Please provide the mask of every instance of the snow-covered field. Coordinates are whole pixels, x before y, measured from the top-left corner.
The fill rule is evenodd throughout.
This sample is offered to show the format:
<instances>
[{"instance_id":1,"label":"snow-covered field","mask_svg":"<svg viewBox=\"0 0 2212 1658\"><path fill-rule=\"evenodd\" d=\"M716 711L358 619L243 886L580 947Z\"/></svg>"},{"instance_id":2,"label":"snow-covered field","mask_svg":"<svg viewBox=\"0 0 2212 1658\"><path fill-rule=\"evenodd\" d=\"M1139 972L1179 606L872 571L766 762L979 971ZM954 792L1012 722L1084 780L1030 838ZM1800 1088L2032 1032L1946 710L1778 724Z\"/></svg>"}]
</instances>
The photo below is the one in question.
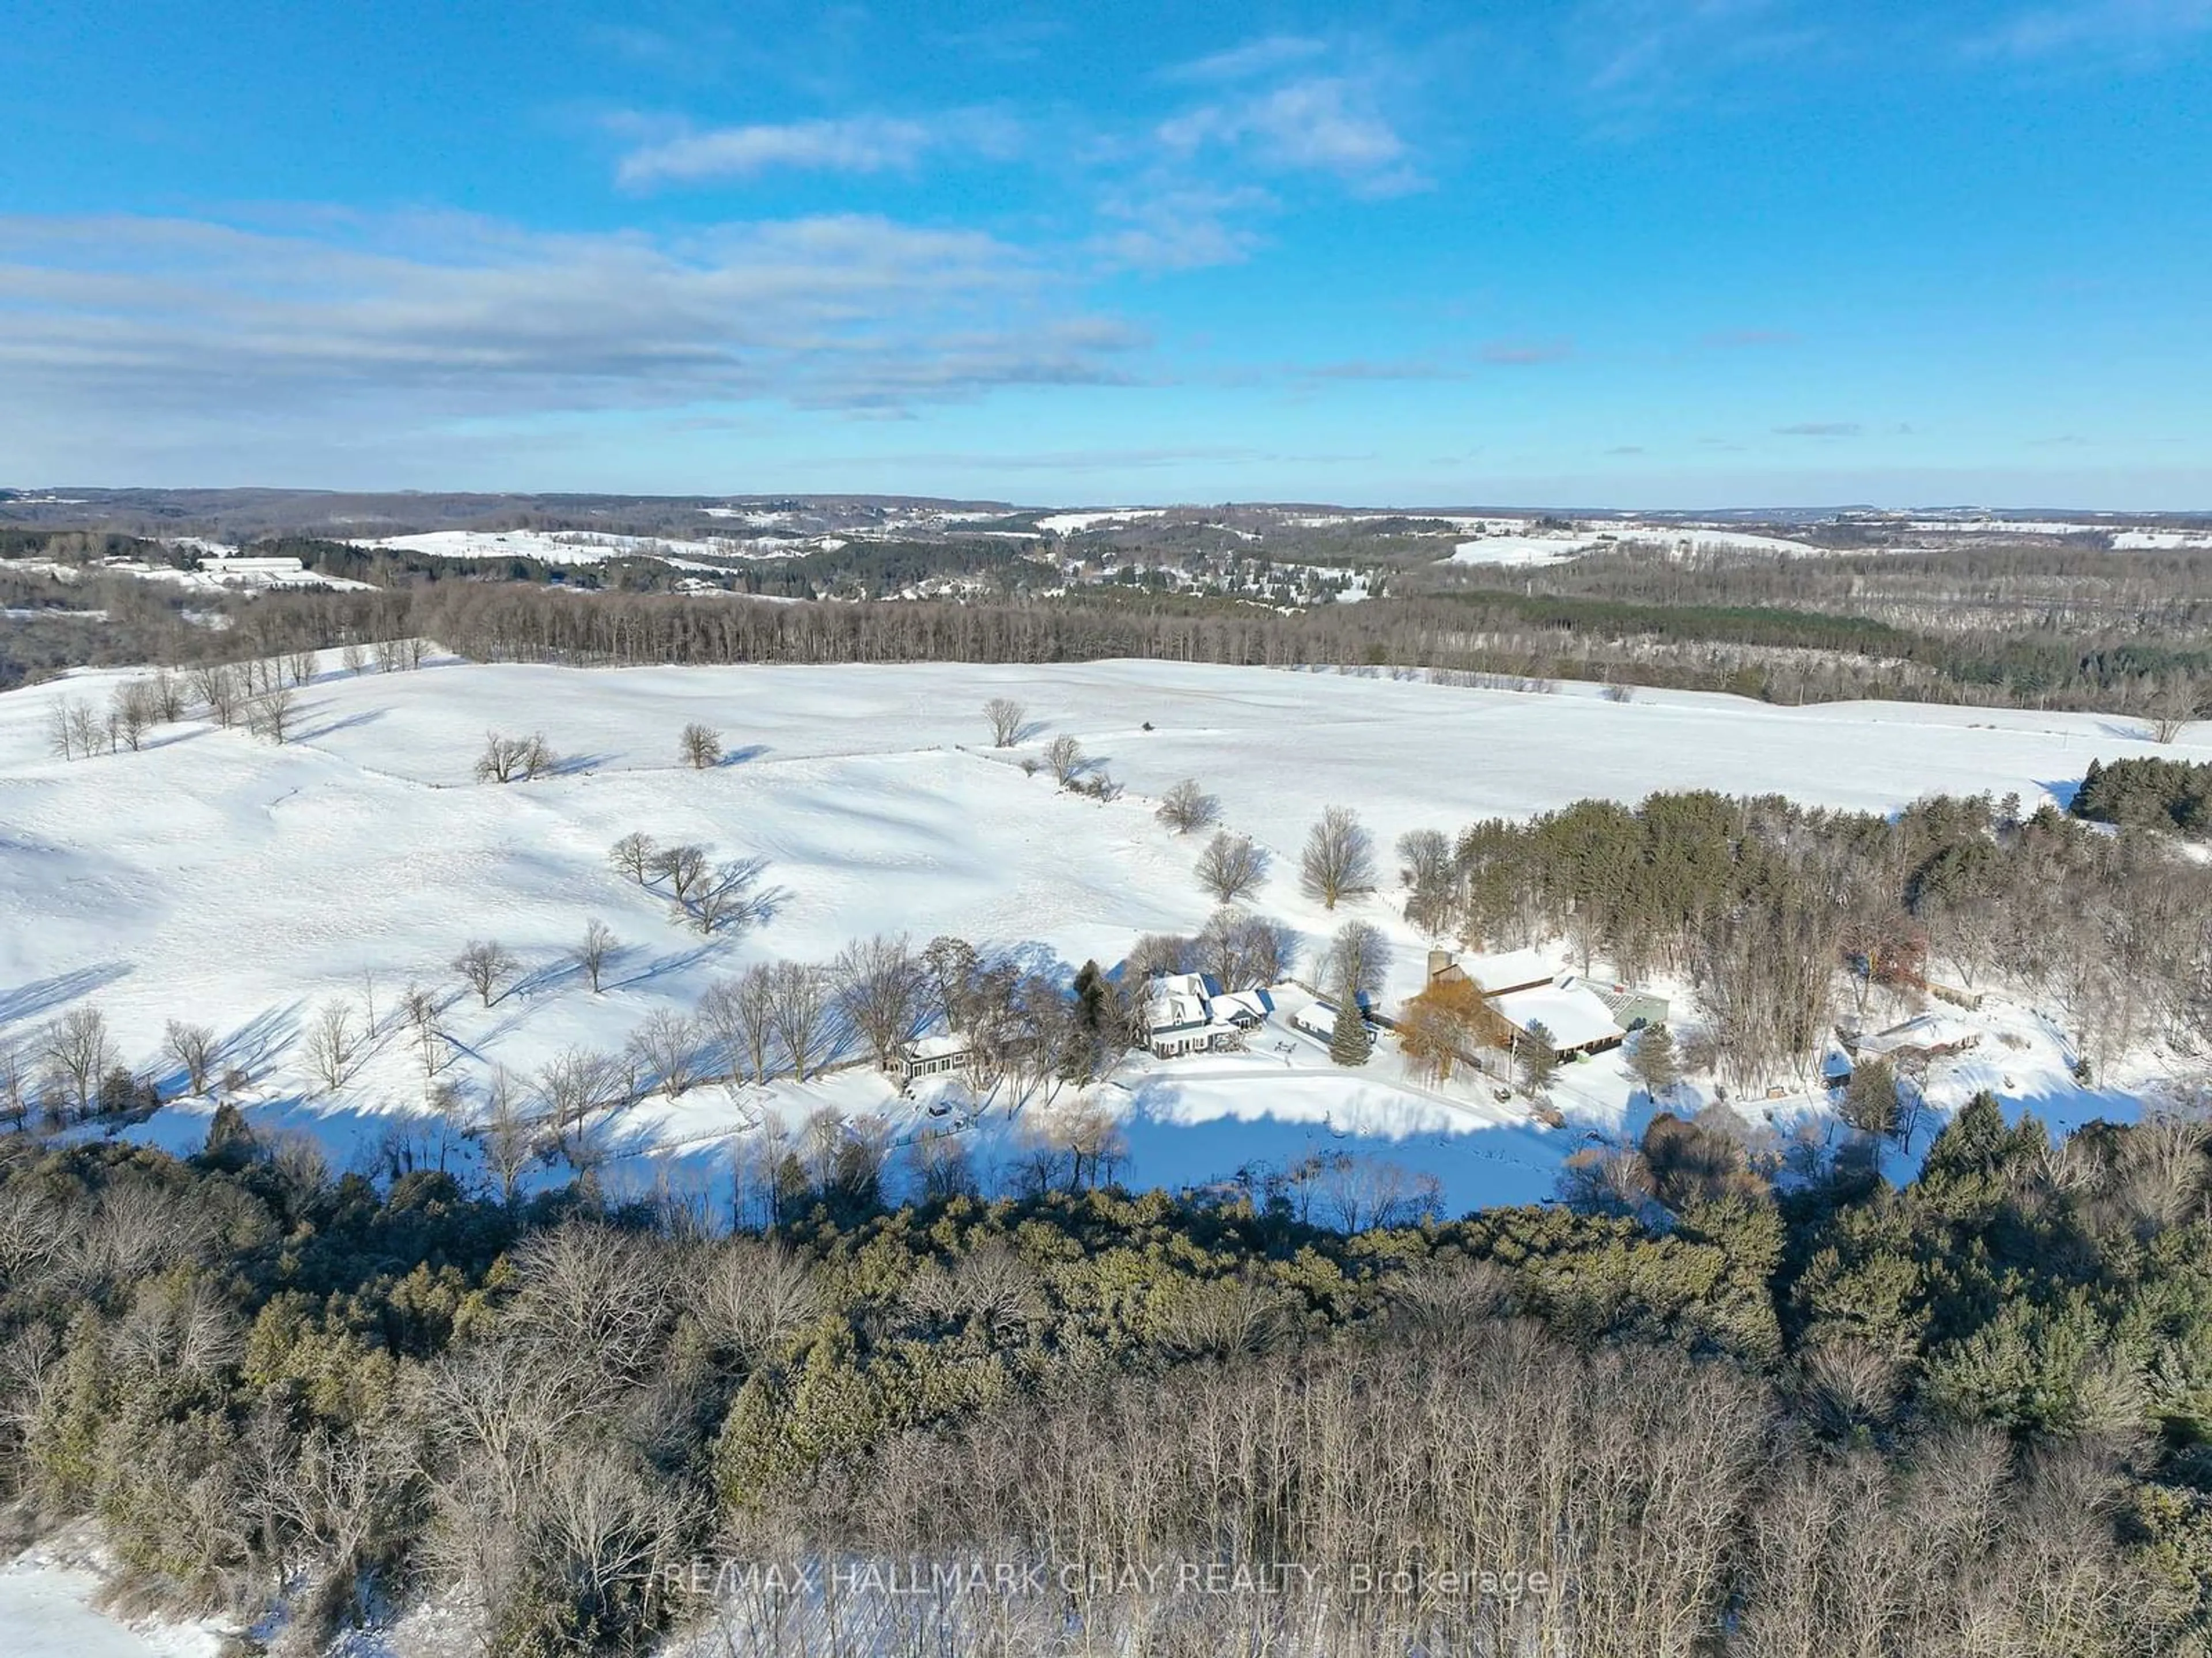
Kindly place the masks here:
<instances>
[{"instance_id":1,"label":"snow-covered field","mask_svg":"<svg viewBox=\"0 0 2212 1658\"><path fill-rule=\"evenodd\" d=\"M1157 507L1145 508L1128 507L1056 513L1037 519L1036 525L1041 531L1062 535L1082 531L1103 524L1121 524L1163 516L1167 509Z\"/></svg>"},{"instance_id":2,"label":"snow-covered field","mask_svg":"<svg viewBox=\"0 0 2212 1658\"><path fill-rule=\"evenodd\" d=\"M1325 673L1125 662L1047 668L924 665L584 671L449 664L409 674L321 677L305 691L297 740L279 749L197 722L162 730L146 751L64 762L45 754L47 707L64 695L104 696L117 672L88 672L0 697L0 1035L21 1037L80 1003L102 1009L129 1063L155 1071L165 1020L209 1023L252 1072L248 1120L316 1134L343 1168L422 1108L422 1075L392 1015L410 982L458 993L451 961L467 939L495 937L521 960L521 979L489 1009L462 994L446 1013L455 1082L478 1096L496 1067L525 1079L572 1043L614 1050L656 1009L689 1010L711 980L754 959L826 960L858 936L954 932L1063 974L1089 957L1111 965L1141 932L1197 930L1212 907L1190 874L1197 847L1153 819L1152 799L1186 774L1219 794L1226 823L1273 849L1277 870L1256 902L1317 948L1340 920L1297 895L1290 870L1307 827L1327 805L1355 806L1385 848L1402 831L1669 787L1771 792L1840 807L1890 810L1927 791L2062 793L2094 757L2153 751L2125 725L2094 717L1866 703L1787 709L1695 694L1522 694ZM1616 1056L1570 1066L1560 1086L1568 1127L1547 1130L1480 1088L1425 1089L1387 1055L1348 1073L1279 1017L1240 1055L1130 1063L1100 1096L1127 1117L1130 1183L1195 1186L1330 1149L1369 1152L1437 1176L1447 1210L1540 1198L1584 1133L1631 1127L1629 1083ZM798 1122L817 1107L887 1115L900 1135L946 1125L863 1066L809 1084L652 1098L604 1128L611 1185L677 1178L722 1192L732 1142L750 1122ZM632 829L764 862L773 917L742 936L706 941L605 862L608 846ZM336 1096L313 1082L302 1051L308 1023L336 998L362 1010L373 991L386 1042ZM2116 1107L2067 1084L2055 1034L2007 1060L2020 1096L2063 1121ZM1060 793L1014 762L1069 732L1128 787L1108 804ZM556 775L502 786L471 780L485 730L543 733L568 762ZM1384 891L1350 908L1397 940L1390 1000L1419 987L1424 946ZM605 994L591 994L565 957L594 916L623 946ZM198 1148L211 1107L179 1100L127 1132L183 1151ZM1027 704L1035 733L1014 753L988 750L980 703L1003 693ZM732 758L703 773L678 764L675 734L690 720L720 728ZM973 1140L982 1166L1018 1155L1020 1126L985 1120Z\"/></svg>"},{"instance_id":3,"label":"snow-covered field","mask_svg":"<svg viewBox=\"0 0 2212 1658\"><path fill-rule=\"evenodd\" d=\"M1515 568L1539 566L1567 561L1590 551L1595 544L1591 537L1577 533L1548 533L1492 535L1457 544L1447 562Z\"/></svg>"},{"instance_id":4,"label":"snow-covered field","mask_svg":"<svg viewBox=\"0 0 2212 1658\"><path fill-rule=\"evenodd\" d=\"M2212 550L2212 531L2124 531L2113 534L2112 544L2116 550Z\"/></svg>"},{"instance_id":5,"label":"snow-covered field","mask_svg":"<svg viewBox=\"0 0 2212 1658\"><path fill-rule=\"evenodd\" d=\"M697 562L705 555L728 560L793 557L824 547L833 550L845 543L835 537L799 537L781 533L747 537L717 537L699 541L598 532L511 530L447 530L356 540L351 544L367 549L388 549L459 559L532 558L550 565L592 565L625 556L650 556L682 568L720 568Z\"/></svg>"}]
</instances>

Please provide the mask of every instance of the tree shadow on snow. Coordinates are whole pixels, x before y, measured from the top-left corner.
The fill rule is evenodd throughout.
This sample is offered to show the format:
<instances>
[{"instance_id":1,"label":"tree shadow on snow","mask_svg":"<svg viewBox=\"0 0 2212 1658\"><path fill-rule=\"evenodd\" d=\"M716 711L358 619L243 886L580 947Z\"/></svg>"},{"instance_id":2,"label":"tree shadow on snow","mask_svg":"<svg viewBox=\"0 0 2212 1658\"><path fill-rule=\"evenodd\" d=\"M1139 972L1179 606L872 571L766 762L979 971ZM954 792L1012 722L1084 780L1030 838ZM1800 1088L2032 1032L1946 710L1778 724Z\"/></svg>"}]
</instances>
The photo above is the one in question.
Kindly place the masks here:
<instances>
[{"instance_id":1,"label":"tree shadow on snow","mask_svg":"<svg viewBox=\"0 0 2212 1658\"><path fill-rule=\"evenodd\" d=\"M0 993L0 1024L37 1016L69 1001L103 988L133 972L132 964L124 961L113 961L74 970Z\"/></svg>"},{"instance_id":2,"label":"tree shadow on snow","mask_svg":"<svg viewBox=\"0 0 2212 1658\"><path fill-rule=\"evenodd\" d=\"M726 751L715 764L715 768L735 767L759 758L769 752L769 745L755 744Z\"/></svg>"},{"instance_id":3,"label":"tree shadow on snow","mask_svg":"<svg viewBox=\"0 0 2212 1658\"><path fill-rule=\"evenodd\" d=\"M610 989L627 988L652 982L667 975L684 972L711 958L723 950L723 941L718 938L707 941L691 948L652 958L638 971L617 981L610 979L606 982Z\"/></svg>"},{"instance_id":4,"label":"tree shadow on snow","mask_svg":"<svg viewBox=\"0 0 2212 1658\"><path fill-rule=\"evenodd\" d=\"M2082 779L2068 780L2038 780L2037 786L2050 795L2062 811L2070 812L2075 800L2081 786Z\"/></svg>"},{"instance_id":5,"label":"tree shadow on snow","mask_svg":"<svg viewBox=\"0 0 2212 1658\"><path fill-rule=\"evenodd\" d=\"M303 999L263 1012L232 1033L220 1036L212 1053L210 1069L218 1077L233 1069L242 1071L249 1079L263 1073L295 1040L301 1029Z\"/></svg>"},{"instance_id":6,"label":"tree shadow on snow","mask_svg":"<svg viewBox=\"0 0 2212 1658\"><path fill-rule=\"evenodd\" d=\"M595 770L617 757L609 754L586 754L559 757L542 774L547 776L568 777Z\"/></svg>"},{"instance_id":7,"label":"tree shadow on snow","mask_svg":"<svg viewBox=\"0 0 2212 1658\"><path fill-rule=\"evenodd\" d=\"M317 741L343 731L373 723L385 718L386 709L367 709L337 719L325 725L301 732L294 740L301 742Z\"/></svg>"}]
</instances>

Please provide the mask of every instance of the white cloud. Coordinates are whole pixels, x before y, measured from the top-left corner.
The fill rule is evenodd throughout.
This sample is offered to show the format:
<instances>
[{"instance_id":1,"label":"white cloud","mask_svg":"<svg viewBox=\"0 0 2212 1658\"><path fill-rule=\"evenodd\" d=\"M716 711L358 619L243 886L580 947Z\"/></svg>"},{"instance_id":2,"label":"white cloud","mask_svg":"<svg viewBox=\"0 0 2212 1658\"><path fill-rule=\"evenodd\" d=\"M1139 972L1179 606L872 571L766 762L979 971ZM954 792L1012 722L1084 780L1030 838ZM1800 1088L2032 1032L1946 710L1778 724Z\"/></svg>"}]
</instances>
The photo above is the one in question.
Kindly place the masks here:
<instances>
[{"instance_id":1,"label":"white cloud","mask_svg":"<svg viewBox=\"0 0 2212 1658\"><path fill-rule=\"evenodd\" d=\"M1613 104L1650 105L1698 97L1710 82L1741 70L1766 68L1804 56L1823 44L1831 21L1802 9L1802 0L1585 0L1564 15L1563 46L1583 91Z\"/></svg>"},{"instance_id":2,"label":"white cloud","mask_svg":"<svg viewBox=\"0 0 2212 1658\"><path fill-rule=\"evenodd\" d=\"M1234 81L1264 75L1321 55L1328 50L1327 43L1313 37L1277 34L1260 38L1232 48L1180 64L1162 72L1162 79L1184 81Z\"/></svg>"},{"instance_id":3,"label":"white cloud","mask_svg":"<svg viewBox=\"0 0 2212 1658\"><path fill-rule=\"evenodd\" d=\"M270 228L136 217L0 219L0 378L10 385L13 418L57 423L92 453L111 435L150 423L358 418L364 434L447 419L770 401L800 406L872 408L973 398L1000 386L1119 381L1140 335L1114 319L1085 313L1041 264L990 235L845 216L730 225L678 240L637 234L551 234L459 216L377 219L323 212Z\"/></svg>"},{"instance_id":4,"label":"white cloud","mask_svg":"<svg viewBox=\"0 0 2212 1658\"><path fill-rule=\"evenodd\" d=\"M1156 135L1170 150L1187 155L1214 143L1244 149L1265 164L1282 168L1322 171L1334 174L1366 191L1381 193L1415 187L1419 181L1408 164L1408 147L1389 123L1373 110L1368 89L1343 76L1321 76L1298 80L1251 96L1206 105L1160 124Z\"/></svg>"},{"instance_id":5,"label":"white cloud","mask_svg":"<svg viewBox=\"0 0 2212 1658\"><path fill-rule=\"evenodd\" d=\"M911 169L932 149L1003 157L1013 149L1017 137L1012 122L986 112L966 110L924 121L872 115L776 125L750 125L682 132L640 145L622 157L617 174L622 184L633 186L751 178L775 169L867 173Z\"/></svg>"},{"instance_id":6,"label":"white cloud","mask_svg":"<svg viewBox=\"0 0 2212 1658\"><path fill-rule=\"evenodd\" d=\"M2212 0L2084 0L2080 3L2045 6L2021 11L1995 28L1967 42L1972 55L2031 60L2077 52L2148 64L2157 61L2173 46L2212 32Z\"/></svg>"},{"instance_id":7,"label":"white cloud","mask_svg":"<svg viewBox=\"0 0 2212 1658\"><path fill-rule=\"evenodd\" d=\"M1263 244L1259 234L1229 222L1231 213L1268 209L1275 204L1266 191L1253 188L1223 190L1168 185L1139 194L1116 191L1101 201L1099 213L1110 223L1089 243L1091 252L1113 264L1147 271L1188 270L1241 263Z\"/></svg>"}]
</instances>

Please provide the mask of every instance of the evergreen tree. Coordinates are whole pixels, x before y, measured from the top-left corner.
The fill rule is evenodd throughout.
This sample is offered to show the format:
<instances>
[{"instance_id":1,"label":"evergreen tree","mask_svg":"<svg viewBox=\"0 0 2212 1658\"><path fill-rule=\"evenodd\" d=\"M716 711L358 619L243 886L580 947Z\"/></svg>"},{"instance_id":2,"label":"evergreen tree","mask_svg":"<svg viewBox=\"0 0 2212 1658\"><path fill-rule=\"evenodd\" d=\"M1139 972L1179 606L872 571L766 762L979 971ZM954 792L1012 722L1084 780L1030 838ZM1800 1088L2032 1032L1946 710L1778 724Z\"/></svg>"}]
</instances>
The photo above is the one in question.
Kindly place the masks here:
<instances>
[{"instance_id":1,"label":"evergreen tree","mask_svg":"<svg viewBox=\"0 0 2212 1658\"><path fill-rule=\"evenodd\" d=\"M1856 1066L1846 1088L1840 1114L1853 1127L1869 1135L1884 1136L1895 1133L1899 1108L1898 1084L1892 1066L1881 1059L1869 1059Z\"/></svg>"},{"instance_id":2,"label":"evergreen tree","mask_svg":"<svg viewBox=\"0 0 2212 1658\"><path fill-rule=\"evenodd\" d=\"M1329 1054L1333 1061L1346 1067L1364 1065L1370 1054L1372 1043L1355 996L1347 994L1340 997L1330 1038Z\"/></svg>"},{"instance_id":3,"label":"evergreen tree","mask_svg":"<svg viewBox=\"0 0 2212 1658\"><path fill-rule=\"evenodd\" d=\"M1540 1022L1531 1022L1517 1046L1517 1059L1522 1087L1531 1095L1540 1096L1547 1091L1560 1065L1551 1033Z\"/></svg>"},{"instance_id":4,"label":"evergreen tree","mask_svg":"<svg viewBox=\"0 0 2212 1658\"><path fill-rule=\"evenodd\" d=\"M235 1103L227 1099L218 1106L210 1122L204 1154L207 1162L218 1168L234 1171L251 1161L258 1147L255 1136Z\"/></svg>"},{"instance_id":5,"label":"evergreen tree","mask_svg":"<svg viewBox=\"0 0 2212 1658\"><path fill-rule=\"evenodd\" d=\"M1671 1089L1680 1078L1680 1069L1672 1035L1667 1024L1650 1024L1637 1035L1629 1052L1629 1069L1655 1101Z\"/></svg>"}]
</instances>

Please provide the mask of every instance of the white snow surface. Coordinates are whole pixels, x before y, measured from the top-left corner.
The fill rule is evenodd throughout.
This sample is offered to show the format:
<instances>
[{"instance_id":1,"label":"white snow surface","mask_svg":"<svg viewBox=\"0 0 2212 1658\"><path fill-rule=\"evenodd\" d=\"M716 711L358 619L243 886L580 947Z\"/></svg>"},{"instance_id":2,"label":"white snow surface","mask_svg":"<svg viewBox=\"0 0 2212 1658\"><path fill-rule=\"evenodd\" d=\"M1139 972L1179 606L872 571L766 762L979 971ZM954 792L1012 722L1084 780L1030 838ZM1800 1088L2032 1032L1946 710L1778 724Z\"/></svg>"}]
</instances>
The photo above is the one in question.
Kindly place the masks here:
<instances>
[{"instance_id":1,"label":"white snow surface","mask_svg":"<svg viewBox=\"0 0 2212 1658\"><path fill-rule=\"evenodd\" d=\"M0 1652L10 1658L214 1658L224 1644L222 1633L210 1624L151 1622L133 1625L103 1615L88 1604L101 1586L99 1575L84 1562L40 1548L0 1568Z\"/></svg>"},{"instance_id":2,"label":"white snow surface","mask_svg":"<svg viewBox=\"0 0 2212 1658\"><path fill-rule=\"evenodd\" d=\"M1646 691L1623 705L1577 688L1541 695L1349 675L1125 661L1051 667L937 665L585 670L455 664L349 677L330 663L302 695L297 740L278 748L197 721L162 729L144 751L64 762L46 753L46 710L58 696L105 697L122 671L88 671L0 696L0 1037L20 1038L79 1003L104 1011L125 1060L181 1086L158 1054L167 1019L210 1024L255 1078L240 1099L256 1127L313 1133L337 1168L363 1167L387 1130L422 1123L422 1073L392 1013L410 981L451 993L452 1079L477 1099L496 1066L523 1080L572 1043L613 1051L656 1009L690 1009L710 981L753 959L825 961L855 937L954 932L1063 976L1088 957L1111 966L1141 932L1195 932L1212 908L1190 874L1198 849L1152 816L1158 796L1187 775L1220 796L1225 825L1264 844L1276 865L1255 902L1304 936L1307 968L1347 913L1383 926L1397 945L1385 1006L1420 987L1426 949L1386 890L1328 914L1296 892L1297 848L1324 805L1354 806L1386 851L1401 832L1669 788L1778 793L1829 806L1891 811L1928 792L2017 793L2031 806L2079 779L2090 757L2175 753L2100 717L1865 702L1785 709L1721 696ZM1127 1115L1127 1184L1200 1187L1319 1149L1369 1151L1437 1177L1447 1211L1540 1199L1584 1133L1637 1129L1632 1086L1616 1054L1568 1066L1556 1090L1569 1127L1547 1130L1484 1085L1425 1086L1388 1050L1350 1072L1288 1025L1303 997L1289 987L1247 1053L1127 1063L1105 1092ZM672 1179L724 1193L733 1136L771 1116L794 1123L817 1107L890 1115L899 1134L968 1122L957 1084L906 1100L864 1065L806 1084L655 1096L603 1127L611 1190ZM743 936L705 941L605 862L608 846L633 829L764 862L775 914ZM2023 1008L1998 1013L2026 1035L2001 1058L2008 1092L2061 1124L2125 1108L2125 1100L2073 1089L2058 1035ZM360 1006L371 980L388 1038L335 1096L313 1081L301 1051L307 1022L333 998ZM1014 763L1062 732L1076 736L1128 790L1106 805L1061 793ZM501 786L471 780L485 731L541 732L568 762L556 776ZM495 937L522 961L520 982L488 1009L460 993L450 962L466 940ZM203 1143L212 1102L179 1099L125 1133L183 1152ZM566 956L592 917L609 924L624 947L603 995L590 994ZM1014 752L988 750L981 703L1000 694L1026 704L1033 734ZM702 773L677 763L676 733L691 720L721 729L731 758ZM980 1166L1012 1153L1020 1127L987 1114L973 1132ZM471 1172L473 1147L444 1136L433 1153Z\"/></svg>"},{"instance_id":3,"label":"white snow surface","mask_svg":"<svg viewBox=\"0 0 2212 1658\"><path fill-rule=\"evenodd\" d=\"M2212 550L2212 531L2122 531L2113 535L2111 544L2118 550Z\"/></svg>"},{"instance_id":4,"label":"white snow surface","mask_svg":"<svg viewBox=\"0 0 2212 1658\"><path fill-rule=\"evenodd\" d=\"M1595 544L1589 536L1562 533L1494 535L1457 544L1447 562L1517 568L1545 565L1568 561L1591 550Z\"/></svg>"},{"instance_id":5,"label":"white snow surface","mask_svg":"<svg viewBox=\"0 0 2212 1658\"><path fill-rule=\"evenodd\" d=\"M1115 523L1162 517L1167 509L1156 507L1148 508L1124 507L1080 512L1060 513L1042 517L1036 520L1037 529L1047 532L1063 535L1089 529L1103 523Z\"/></svg>"},{"instance_id":6,"label":"white snow surface","mask_svg":"<svg viewBox=\"0 0 2212 1658\"><path fill-rule=\"evenodd\" d=\"M700 555L750 559L798 556L821 545L833 549L844 543L826 537L803 540L783 535L696 540L590 531L547 531L517 528L501 531L448 530L354 540L350 544L362 548L406 550L452 558L485 559L527 556L551 565L592 565L625 556L652 556L687 568L720 568L696 562Z\"/></svg>"}]
</instances>

